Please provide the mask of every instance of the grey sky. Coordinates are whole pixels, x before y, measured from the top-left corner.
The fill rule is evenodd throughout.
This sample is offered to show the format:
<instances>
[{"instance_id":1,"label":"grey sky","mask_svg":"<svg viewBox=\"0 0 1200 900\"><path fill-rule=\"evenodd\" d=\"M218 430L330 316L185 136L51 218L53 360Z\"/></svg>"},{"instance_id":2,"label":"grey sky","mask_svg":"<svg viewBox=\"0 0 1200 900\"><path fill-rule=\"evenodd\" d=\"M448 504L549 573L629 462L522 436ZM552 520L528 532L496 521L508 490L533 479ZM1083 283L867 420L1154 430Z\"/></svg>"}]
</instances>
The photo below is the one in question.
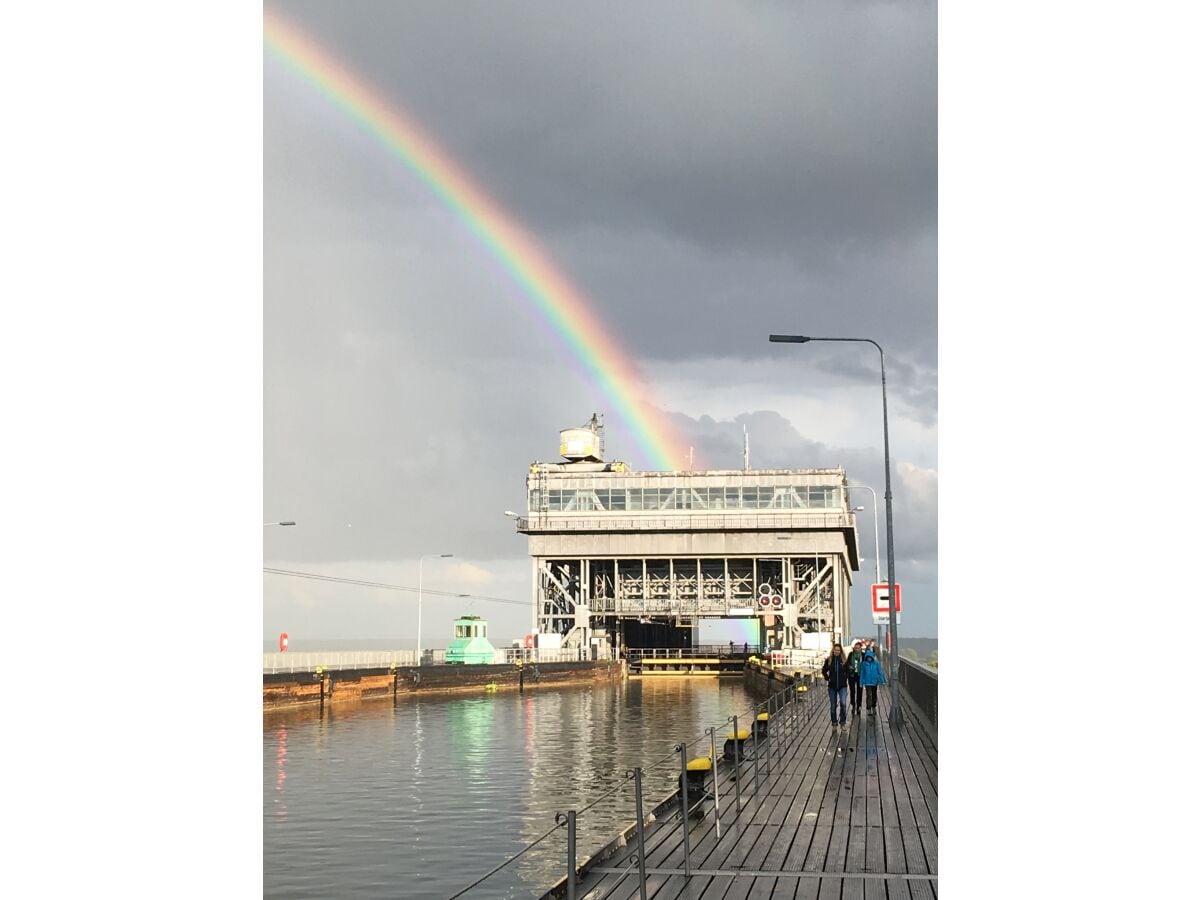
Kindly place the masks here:
<instances>
[{"instance_id":1,"label":"grey sky","mask_svg":"<svg viewBox=\"0 0 1200 900\"><path fill-rule=\"evenodd\" d=\"M414 120L542 245L559 270L580 289L646 378L649 393L711 467L740 468L742 424L749 426L754 466L845 466L852 481L883 493L877 356L869 345L768 346L767 333L790 331L875 338L887 349L898 579L905 585L905 631L933 637L937 628L936 35L933 3L688 4L282 4L280 10ZM265 220L264 499L266 518L301 522L265 535L266 564L413 585L420 553L455 552L456 561L425 566L431 586L525 599L529 594L526 546L501 511L521 508L528 463L556 458L557 430L605 412L611 456L644 463L626 428L515 286L426 188L342 111L268 56L264 73ZM409 638L411 599L266 575L264 631L318 636ZM869 558L855 584L855 624L865 631L865 589L874 571ZM528 621L518 609L480 609L516 636ZM457 609L426 605L427 634L441 634ZM873 554L869 494L859 492L864 557Z\"/></svg>"}]
</instances>

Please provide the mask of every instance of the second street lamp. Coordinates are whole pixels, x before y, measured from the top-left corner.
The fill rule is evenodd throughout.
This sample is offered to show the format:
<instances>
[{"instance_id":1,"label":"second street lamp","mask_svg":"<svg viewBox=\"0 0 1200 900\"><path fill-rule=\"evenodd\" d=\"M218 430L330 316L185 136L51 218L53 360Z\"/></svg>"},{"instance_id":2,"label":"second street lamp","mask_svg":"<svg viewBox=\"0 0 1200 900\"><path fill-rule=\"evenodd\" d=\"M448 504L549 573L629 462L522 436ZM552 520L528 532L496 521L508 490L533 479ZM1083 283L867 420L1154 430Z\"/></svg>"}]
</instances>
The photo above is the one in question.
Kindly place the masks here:
<instances>
[{"instance_id":1,"label":"second street lamp","mask_svg":"<svg viewBox=\"0 0 1200 900\"><path fill-rule=\"evenodd\" d=\"M421 632L423 597L423 563L426 558L452 558L454 554L426 554L419 557L419 583L418 606L417 654L417 666L422 665Z\"/></svg>"},{"instance_id":2,"label":"second street lamp","mask_svg":"<svg viewBox=\"0 0 1200 900\"><path fill-rule=\"evenodd\" d=\"M880 548L878 528L878 518L876 493L872 487L865 485L850 485L846 490L867 490L871 492L872 500L874 535L875 561L875 583L881 583L880 568ZM877 626L877 643L882 643L881 637Z\"/></svg>"},{"instance_id":3,"label":"second street lamp","mask_svg":"<svg viewBox=\"0 0 1200 900\"><path fill-rule=\"evenodd\" d=\"M895 726L902 725L903 717L900 706L897 680L899 651L896 616L892 502L890 475L890 456L887 414L886 387L886 374L882 347L874 340L866 338L830 337L816 337L800 335L781 335L773 334L769 336L769 342L797 343L820 342L840 342L871 343L878 351L880 356L883 409L883 429L885 480L885 502L889 611L889 680L892 690L891 712L889 720Z\"/></svg>"},{"instance_id":4,"label":"second street lamp","mask_svg":"<svg viewBox=\"0 0 1200 900\"><path fill-rule=\"evenodd\" d=\"M874 543L875 555L875 577L876 583L880 583L880 548L878 530L878 521L876 500L876 496L873 488L865 485L849 485L847 490L867 490L871 492L873 504ZM862 507L858 507L857 510L862 510Z\"/></svg>"}]
</instances>

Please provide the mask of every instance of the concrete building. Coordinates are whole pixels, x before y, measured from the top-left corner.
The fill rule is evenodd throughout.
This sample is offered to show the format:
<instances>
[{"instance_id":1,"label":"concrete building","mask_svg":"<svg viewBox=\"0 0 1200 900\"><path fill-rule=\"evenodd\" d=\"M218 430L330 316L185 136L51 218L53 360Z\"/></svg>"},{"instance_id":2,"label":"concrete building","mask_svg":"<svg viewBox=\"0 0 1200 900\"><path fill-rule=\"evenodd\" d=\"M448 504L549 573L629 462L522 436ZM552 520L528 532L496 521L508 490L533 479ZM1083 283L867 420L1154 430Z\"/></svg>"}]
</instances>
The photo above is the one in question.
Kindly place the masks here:
<instances>
[{"instance_id":1,"label":"concrete building","mask_svg":"<svg viewBox=\"0 0 1200 900\"><path fill-rule=\"evenodd\" d=\"M844 469L799 469L637 472L620 462L603 462L602 428L594 417L588 427L563 431L560 448L567 462L532 464L527 479L527 514L517 519L517 530L528 535L533 574L534 627L540 646L585 647L686 647L698 645L701 620L708 618L756 619L761 646L780 649L821 647L849 631L851 574L859 569L859 546L854 516L848 504Z\"/></svg>"}]
</instances>

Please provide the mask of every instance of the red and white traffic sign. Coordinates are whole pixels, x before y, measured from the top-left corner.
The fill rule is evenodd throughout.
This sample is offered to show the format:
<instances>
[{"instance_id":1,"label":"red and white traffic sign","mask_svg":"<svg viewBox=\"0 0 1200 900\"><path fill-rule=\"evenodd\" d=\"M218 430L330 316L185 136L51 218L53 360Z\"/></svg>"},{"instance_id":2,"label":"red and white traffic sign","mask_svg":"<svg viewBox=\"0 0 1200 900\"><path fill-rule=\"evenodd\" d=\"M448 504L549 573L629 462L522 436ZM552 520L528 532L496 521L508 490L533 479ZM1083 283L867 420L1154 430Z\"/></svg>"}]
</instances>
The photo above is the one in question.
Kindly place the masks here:
<instances>
[{"instance_id":1,"label":"red and white traffic sign","mask_svg":"<svg viewBox=\"0 0 1200 900\"><path fill-rule=\"evenodd\" d=\"M889 602L889 584L872 584L872 615L873 623L877 625L890 625ZM901 619L902 599L901 583L896 583L896 621L898 625Z\"/></svg>"},{"instance_id":2,"label":"red and white traffic sign","mask_svg":"<svg viewBox=\"0 0 1200 900\"><path fill-rule=\"evenodd\" d=\"M872 613L887 613L889 610L889 584L872 584ZM902 609L902 593L900 583L896 583L896 610L898 614Z\"/></svg>"}]
</instances>

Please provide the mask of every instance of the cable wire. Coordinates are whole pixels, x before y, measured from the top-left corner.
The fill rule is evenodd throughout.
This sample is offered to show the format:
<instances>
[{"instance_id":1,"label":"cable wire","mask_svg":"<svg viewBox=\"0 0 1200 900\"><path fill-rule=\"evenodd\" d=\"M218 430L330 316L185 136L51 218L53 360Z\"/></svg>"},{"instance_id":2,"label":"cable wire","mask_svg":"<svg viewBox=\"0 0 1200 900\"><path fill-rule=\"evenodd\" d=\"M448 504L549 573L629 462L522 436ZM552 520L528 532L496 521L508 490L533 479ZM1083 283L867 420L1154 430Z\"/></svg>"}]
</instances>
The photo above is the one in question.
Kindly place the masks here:
<instances>
[{"instance_id":1,"label":"cable wire","mask_svg":"<svg viewBox=\"0 0 1200 900\"><path fill-rule=\"evenodd\" d=\"M518 852L476 880L448 898L448 900L454 900L463 895L506 866L516 859L523 855L563 826L557 822L552 828Z\"/></svg>"},{"instance_id":2,"label":"cable wire","mask_svg":"<svg viewBox=\"0 0 1200 900\"><path fill-rule=\"evenodd\" d=\"M264 573L284 576L304 578L315 580L364 586L384 589L492 602L529 607L531 602L507 598L503 598L448 591L406 586L297 571L264 567Z\"/></svg>"}]
</instances>

